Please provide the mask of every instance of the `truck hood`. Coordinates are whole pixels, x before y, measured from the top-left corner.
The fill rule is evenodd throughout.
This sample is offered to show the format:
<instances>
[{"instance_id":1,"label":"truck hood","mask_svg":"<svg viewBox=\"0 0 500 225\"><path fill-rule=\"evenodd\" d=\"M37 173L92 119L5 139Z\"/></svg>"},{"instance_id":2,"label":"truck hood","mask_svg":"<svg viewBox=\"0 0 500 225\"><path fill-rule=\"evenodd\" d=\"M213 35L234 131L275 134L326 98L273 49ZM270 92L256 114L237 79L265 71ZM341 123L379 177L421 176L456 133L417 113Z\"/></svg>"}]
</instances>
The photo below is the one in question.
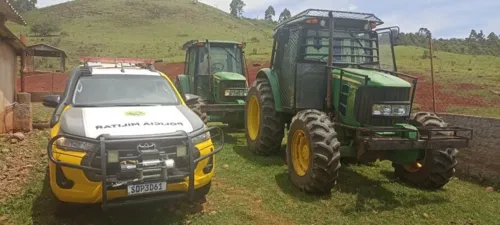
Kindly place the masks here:
<instances>
[{"instance_id":1,"label":"truck hood","mask_svg":"<svg viewBox=\"0 0 500 225\"><path fill-rule=\"evenodd\" d=\"M215 79L224 80L235 80L246 81L246 78L242 75L237 73L227 72L218 72L213 75L213 76Z\"/></svg>"},{"instance_id":2,"label":"truck hood","mask_svg":"<svg viewBox=\"0 0 500 225\"><path fill-rule=\"evenodd\" d=\"M167 134L181 130L189 133L198 129L202 129L204 125L200 118L186 106L182 105L176 105L172 106L151 106L129 107L99 107L77 108L71 107L63 113L60 121L61 125L61 130L66 133L91 138L96 138L102 134L125 136L134 135L163 134Z\"/></svg>"},{"instance_id":3,"label":"truck hood","mask_svg":"<svg viewBox=\"0 0 500 225\"><path fill-rule=\"evenodd\" d=\"M374 86L395 87L411 87L411 85L408 81L386 73L372 70L359 69L349 68L344 68L345 71L354 73L364 75L370 78L370 80L368 83L369 86ZM349 76L349 77L358 81L362 84L364 84L364 78L346 73L343 74ZM340 72L334 69L332 73L338 76Z\"/></svg>"}]
</instances>

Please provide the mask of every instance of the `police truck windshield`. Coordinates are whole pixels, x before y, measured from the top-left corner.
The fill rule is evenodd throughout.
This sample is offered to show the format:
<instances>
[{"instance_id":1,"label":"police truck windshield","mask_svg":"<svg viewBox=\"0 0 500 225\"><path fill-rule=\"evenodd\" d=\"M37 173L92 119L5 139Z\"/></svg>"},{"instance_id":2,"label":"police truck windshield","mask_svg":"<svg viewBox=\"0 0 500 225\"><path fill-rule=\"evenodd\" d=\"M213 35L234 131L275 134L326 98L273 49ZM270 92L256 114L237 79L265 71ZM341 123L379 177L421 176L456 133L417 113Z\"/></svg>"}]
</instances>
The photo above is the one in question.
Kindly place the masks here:
<instances>
[{"instance_id":1,"label":"police truck windshield","mask_svg":"<svg viewBox=\"0 0 500 225\"><path fill-rule=\"evenodd\" d=\"M181 103L179 99L169 82L164 78L160 76L128 75L94 75L80 78L76 86L72 100L74 106L92 106L96 107L101 106L131 106L154 105L173 105Z\"/></svg>"}]
</instances>

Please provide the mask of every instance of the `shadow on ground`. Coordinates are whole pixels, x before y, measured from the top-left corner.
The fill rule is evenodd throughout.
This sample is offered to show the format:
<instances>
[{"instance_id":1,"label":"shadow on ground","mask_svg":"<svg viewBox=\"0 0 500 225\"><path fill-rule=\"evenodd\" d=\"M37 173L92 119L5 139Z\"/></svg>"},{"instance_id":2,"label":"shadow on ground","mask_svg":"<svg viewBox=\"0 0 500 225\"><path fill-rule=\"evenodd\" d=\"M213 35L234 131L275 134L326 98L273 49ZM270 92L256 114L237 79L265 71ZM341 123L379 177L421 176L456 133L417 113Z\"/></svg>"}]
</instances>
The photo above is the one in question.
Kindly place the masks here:
<instances>
[{"instance_id":1,"label":"shadow on ground","mask_svg":"<svg viewBox=\"0 0 500 225\"><path fill-rule=\"evenodd\" d=\"M345 214L365 212L376 212L389 211L399 207L410 207L433 204L440 204L450 201L439 193L442 191L423 191L413 188L406 188L400 189L401 191L395 192L389 189L388 185L405 185L398 182L395 184L394 179L390 180L380 180L372 179L360 173L349 167L342 167L340 171L339 177L337 185L333 188L331 193L326 195L319 195L307 194L300 191L291 183L287 173L276 174L275 178L278 185L283 192L298 200L306 202L312 202L320 200L329 200L333 201L341 194L349 194L356 197L355 204L338 206L339 210Z\"/></svg>"},{"instance_id":2,"label":"shadow on ground","mask_svg":"<svg viewBox=\"0 0 500 225\"><path fill-rule=\"evenodd\" d=\"M42 193L33 201L32 208L32 220L34 224L45 225L74 224L90 224L94 225L105 224L171 224L185 224L186 216L202 212L201 204L195 204L159 203L146 204L135 206L130 206L111 209L105 212L101 209L100 205L71 206L64 211L64 215L56 215L56 207L57 203L51 191L49 184L48 176L46 176L44 181Z\"/></svg>"},{"instance_id":3,"label":"shadow on ground","mask_svg":"<svg viewBox=\"0 0 500 225\"><path fill-rule=\"evenodd\" d=\"M261 156L257 155L249 150L247 146L237 145L233 146L233 151L240 156L251 163L256 164L260 166L278 166L286 164L285 158L286 156L285 147L283 146L282 145L281 150L276 151L276 153L272 155L268 156Z\"/></svg>"}]
</instances>

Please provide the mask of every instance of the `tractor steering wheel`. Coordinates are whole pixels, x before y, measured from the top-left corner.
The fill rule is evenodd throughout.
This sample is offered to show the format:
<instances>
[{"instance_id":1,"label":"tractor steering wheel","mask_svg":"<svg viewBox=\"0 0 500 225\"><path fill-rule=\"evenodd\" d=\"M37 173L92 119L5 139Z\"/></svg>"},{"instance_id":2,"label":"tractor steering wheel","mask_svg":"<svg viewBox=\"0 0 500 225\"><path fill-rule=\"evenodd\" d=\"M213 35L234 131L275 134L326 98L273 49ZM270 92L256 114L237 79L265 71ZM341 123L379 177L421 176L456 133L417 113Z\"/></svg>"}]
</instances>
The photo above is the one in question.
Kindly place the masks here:
<instances>
[{"instance_id":1,"label":"tractor steering wheel","mask_svg":"<svg viewBox=\"0 0 500 225\"><path fill-rule=\"evenodd\" d=\"M221 71L223 71L224 67L225 66L221 63L213 63L211 67L212 67L212 70Z\"/></svg>"}]
</instances>

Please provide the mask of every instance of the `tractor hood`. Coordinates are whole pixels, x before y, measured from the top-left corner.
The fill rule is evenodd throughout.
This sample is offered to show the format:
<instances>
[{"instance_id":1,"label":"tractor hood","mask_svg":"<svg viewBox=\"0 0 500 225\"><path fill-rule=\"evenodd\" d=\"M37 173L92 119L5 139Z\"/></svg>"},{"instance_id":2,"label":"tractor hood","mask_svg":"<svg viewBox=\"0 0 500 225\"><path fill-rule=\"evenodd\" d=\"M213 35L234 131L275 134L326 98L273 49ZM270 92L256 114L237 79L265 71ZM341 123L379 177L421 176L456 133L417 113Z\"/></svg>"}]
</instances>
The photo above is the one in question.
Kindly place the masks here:
<instances>
[{"instance_id":1,"label":"tractor hood","mask_svg":"<svg viewBox=\"0 0 500 225\"><path fill-rule=\"evenodd\" d=\"M237 73L227 72L218 72L213 75L214 79L225 80L235 80L246 81L246 78L242 75Z\"/></svg>"},{"instance_id":2,"label":"tractor hood","mask_svg":"<svg viewBox=\"0 0 500 225\"><path fill-rule=\"evenodd\" d=\"M364 85L364 78L348 73L350 72L362 75L369 77L368 86L372 86L395 87L406 87L410 88L411 84L408 81L386 73L372 70L348 68L343 69L348 72L343 74L349 78L357 81ZM335 69L334 68L333 73L335 78L340 78L340 71Z\"/></svg>"}]
</instances>

